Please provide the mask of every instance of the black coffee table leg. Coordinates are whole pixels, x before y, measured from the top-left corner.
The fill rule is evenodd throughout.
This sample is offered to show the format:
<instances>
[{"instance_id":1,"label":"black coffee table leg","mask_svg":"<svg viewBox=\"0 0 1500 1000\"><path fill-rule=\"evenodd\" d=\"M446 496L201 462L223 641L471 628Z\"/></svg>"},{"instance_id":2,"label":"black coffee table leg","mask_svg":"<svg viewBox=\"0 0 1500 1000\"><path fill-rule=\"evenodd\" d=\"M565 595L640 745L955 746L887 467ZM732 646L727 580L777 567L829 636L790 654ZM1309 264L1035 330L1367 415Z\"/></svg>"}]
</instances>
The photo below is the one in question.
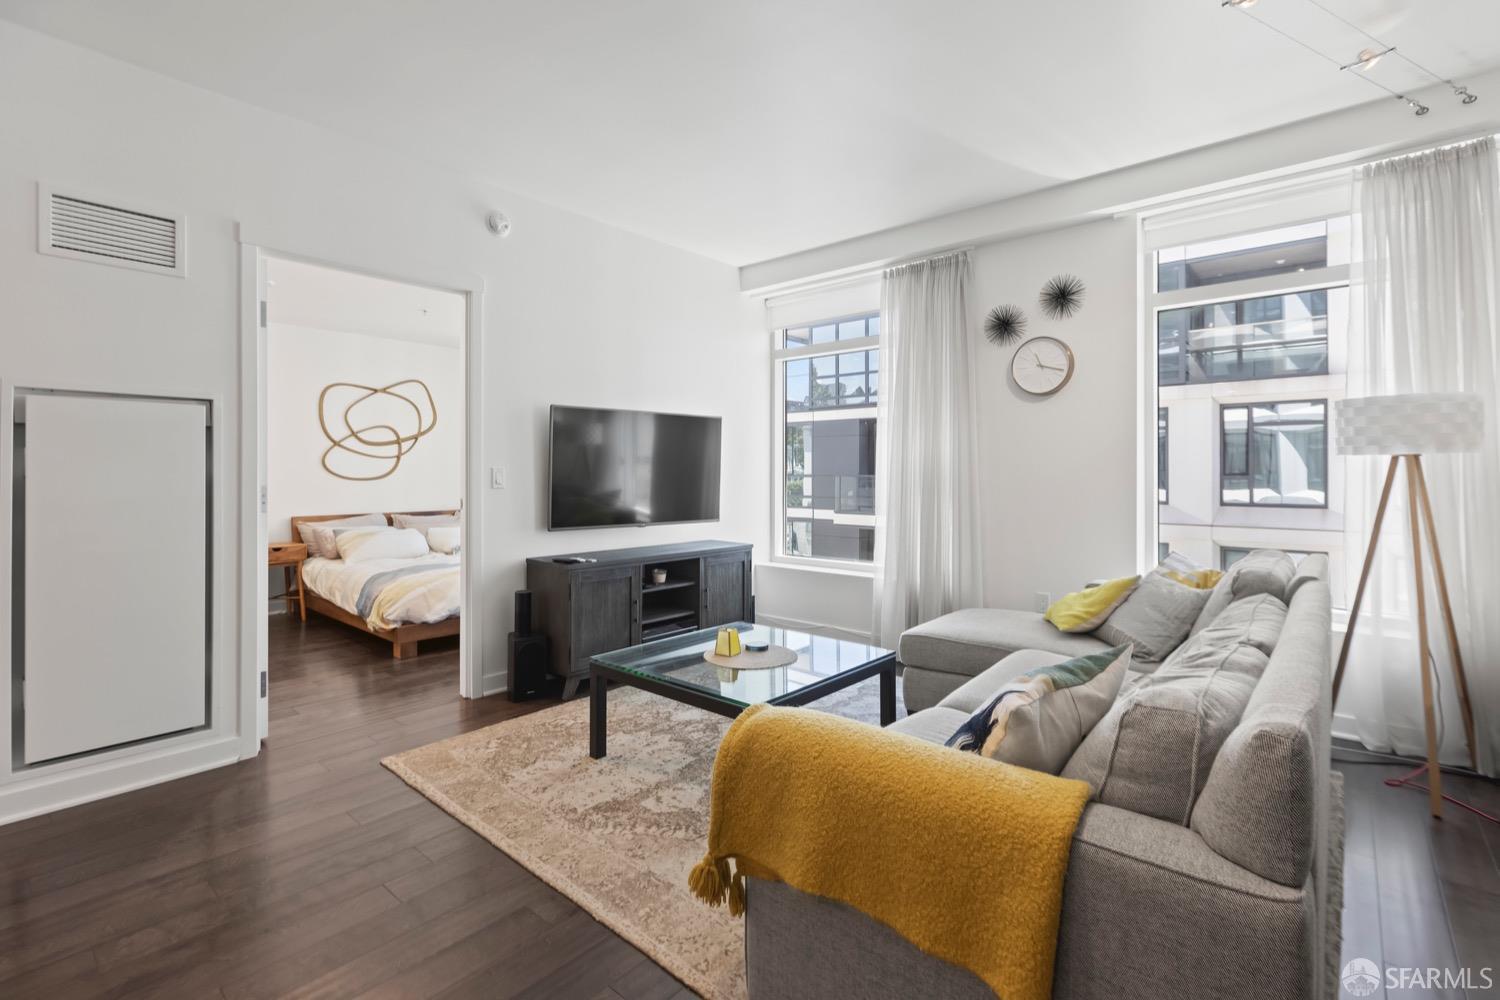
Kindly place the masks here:
<instances>
[{"instance_id":1,"label":"black coffee table leg","mask_svg":"<svg viewBox=\"0 0 1500 1000\"><path fill-rule=\"evenodd\" d=\"M896 720L896 686L895 663L885 665L880 674L880 704L881 726L888 726Z\"/></svg>"},{"instance_id":2,"label":"black coffee table leg","mask_svg":"<svg viewBox=\"0 0 1500 1000\"><path fill-rule=\"evenodd\" d=\"M590 757L596 759L603 758L606 754L606 712L608 680L596 671L590 677Z\"/></svg>"}]
</instances>

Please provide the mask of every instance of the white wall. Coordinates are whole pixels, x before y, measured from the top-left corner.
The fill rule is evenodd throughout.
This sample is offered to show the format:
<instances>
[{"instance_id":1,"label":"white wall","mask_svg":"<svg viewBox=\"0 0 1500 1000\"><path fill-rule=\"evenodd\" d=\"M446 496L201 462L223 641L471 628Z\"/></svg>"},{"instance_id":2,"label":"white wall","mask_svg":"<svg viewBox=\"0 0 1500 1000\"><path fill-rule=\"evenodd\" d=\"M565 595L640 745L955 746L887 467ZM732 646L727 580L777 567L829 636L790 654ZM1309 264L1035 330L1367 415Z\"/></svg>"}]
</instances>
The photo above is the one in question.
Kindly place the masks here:
<instances>
[{"instance_id":1,"label":"white wall","mask_svg":"<svg viewBox=\"0 0 1500 1000\"><path fill-rule=\"evenodd\" d=\"M240 586L256 578L258 567L238 565L239 508L239 226L275 250L417 281L454 273L484 283L484 464L507 467L507 489L487 492L476 514L483 518L484 670L491 689L502 683L511 591L524 584L524 557L558 551L712 537L749 541L763 554L767 540L769 370L759 310L739 297L736 269L511 194L484 182L206 92L0 22L0 167L0 383L40 386L98 386L121 391L216 397L222 446L216 468L214 725L180 745L131 749L106 767L87 760L48 776L12 775L0 758L0 820L232 760L253 749L254 707L238 658ZM548 535L543 517L547 405L554 402L722 414L727 483L720 524ZM189 276L179 279L39 255L34 246L38 179L188 214ZM482 217L493 206L509 213L515 230L505 241L488 234ZM0 687L0 746L9 746L9 684ZM0 634L0 672L9 675L9 640ZM9 550L0 559L0 587L9 586ZM0 439L9 437L9 412L0 413Z\"/></svg>"},{"instance_id":2,"label":"white wall","mask_svg":"<svg viewBox=\"0 0 1500 1000\"><path fill-rule=\"evenodd\" d=\"M1135 533L1137 492L1137 370L1136 223L1123 217L1067 228L979 248L974 252L971 318L977 360L986 600L989 606L1034 609L1038 591L1060 596L1095 578L1127 575L1136 571ZM1054 336L1071 346L1076 372L1066 387L1051 397L1032 397L1015 387L1008 374L1014 348L997 348L983 338L983 315L993 306L1007 303L1021 306L1030 320L1025 336ZM1046 280L1062 272L1078 276L1086 286L1082 308L1068 320L1048 320L1037 307L1038 292Z\"/></svg>"},{"instance_id":3,"label":"white wall","mask_svg":"<svg viewBox=\"0 0 1500 1000\"><path fill-rule=\"evenodd\" d=\"M292 540L289 517L298 515L458 508L463 488L464 403L462 362L459 348L358 334L273 323L267 329L268 394L267 431L269 539ZM324 387L339 380L378 386L409 378L422 379L432 394L438 418L431 432L421 438L390 475L376 481L352 481L333 476L323 467L322 456L328 445L318 422L318 399ZM335 456L328 459L335 470L360 475L373 474L386 466L381 462ZM330 396L327 416L330 431L339 436L343 424L336 422L349 395ZM393 424L406 433L415 415L392 400ZM361 415L365 424L378 417L373 408ZM425 397L417 396L420 408L426 413ZM374 407L377 399L361 405Z\"/></svg>"},{"instance_id":4,"label":"white wall","mask_svg":"<svg viewBox=\"0 0 1500 1000\"><path fill-rule=\"evenodd\" d=\"M970 320L976 362L986 604L995 607L1034 609L1038 591L1060 596L1095 578L1135 573L1137 414L1136 226L1133 219L1121 218L1065 228L980 247L972 253ZM871 619L871 578L851 573L765 566L759 569L757 613L783 621L817 623L868 635ZM996 348L983 337L983 318L991 307L1006 303L1020 305L1030 320L1026 336L1051 335L1071 345L1077 366L1070 384L1051 398L1033 398L1013 386L1008 369L1015 348ZM1041 284L1058 273L1073 273L1086 284L1083 308L1071 318L1054 322L1043 317L1036 305Z\"/></svg>"}]
</instances>

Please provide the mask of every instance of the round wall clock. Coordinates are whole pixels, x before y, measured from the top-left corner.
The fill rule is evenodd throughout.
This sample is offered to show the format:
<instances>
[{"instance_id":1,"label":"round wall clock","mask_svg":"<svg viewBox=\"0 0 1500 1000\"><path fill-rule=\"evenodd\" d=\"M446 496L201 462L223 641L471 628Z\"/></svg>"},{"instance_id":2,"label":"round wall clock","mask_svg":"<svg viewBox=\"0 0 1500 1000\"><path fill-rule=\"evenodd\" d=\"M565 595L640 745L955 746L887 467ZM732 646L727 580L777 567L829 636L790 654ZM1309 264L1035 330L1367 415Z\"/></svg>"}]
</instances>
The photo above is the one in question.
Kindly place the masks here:
<instances>
[{"instance_id":1,"label":"round wall clock","mask_svg":"<svg viewBox=\"0 0 1500 1000\"><path fill-rule=\"evenodd\" d=\"M1052 395L1066 385L1074 371L1075 363L1073 354L1066 344L1052 337L1042 336L1026 341L1016 351L1012 359L1011 372L1015 384L1025 392L1038 396Z\"/></svg>"}]
</instances>

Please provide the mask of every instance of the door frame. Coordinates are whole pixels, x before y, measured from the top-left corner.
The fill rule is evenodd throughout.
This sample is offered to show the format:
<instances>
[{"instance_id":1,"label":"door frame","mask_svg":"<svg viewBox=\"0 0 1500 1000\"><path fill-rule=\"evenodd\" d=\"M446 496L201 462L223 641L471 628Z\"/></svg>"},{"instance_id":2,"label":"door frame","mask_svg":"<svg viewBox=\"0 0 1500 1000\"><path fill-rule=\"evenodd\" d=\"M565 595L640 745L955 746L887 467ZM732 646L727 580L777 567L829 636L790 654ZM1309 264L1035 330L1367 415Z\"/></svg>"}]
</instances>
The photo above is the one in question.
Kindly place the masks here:
<instances>
[{"instance_id":1,"label":"door frame","mask_svg":"<svg viewBox=\"0 0 1500 1000\"><path fill-rule=\"evenodd\" d=\"M461 351L465 392L464 439L465 468L462 500L463 556L461 563L461 610L459 694L466 699L484 697L483 632L483 489L484 423L482 394L484 277L475 274L395 272L375 262L323 256L251 231L242 223L238 231L240 276L240 484L239 503L240 591L241 732L247 734L245 756L253 755L266 732L267 701L262 694L261 677L266 668L266 631L268 607L264 558L267 539L262 507L260 468L267 446L263 370L266 346L261 307L267 258L292 260L459 294L466 299L465 331Z\"/></svg>"}]
</instances>

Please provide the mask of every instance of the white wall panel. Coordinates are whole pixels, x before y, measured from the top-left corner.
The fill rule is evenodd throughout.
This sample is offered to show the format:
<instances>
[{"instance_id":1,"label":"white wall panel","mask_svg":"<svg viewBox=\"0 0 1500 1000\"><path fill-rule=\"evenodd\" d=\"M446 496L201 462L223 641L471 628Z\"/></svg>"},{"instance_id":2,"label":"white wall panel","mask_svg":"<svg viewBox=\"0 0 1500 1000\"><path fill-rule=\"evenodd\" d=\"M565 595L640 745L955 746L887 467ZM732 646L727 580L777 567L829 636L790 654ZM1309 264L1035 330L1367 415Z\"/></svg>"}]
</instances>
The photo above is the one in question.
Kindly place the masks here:
<instances>
[{"instance_id":1,"label":"white wall panel","mask_svg":"<svg viewBox=\"0 0 1500 1000\"><path fill-rule=\"evenodd\" d=\"M207 407L204 403L132 397L30 394L25 397L24 504L24 750L27 765L206 725L208 560Z\"/></svg>"}]
</instances>

